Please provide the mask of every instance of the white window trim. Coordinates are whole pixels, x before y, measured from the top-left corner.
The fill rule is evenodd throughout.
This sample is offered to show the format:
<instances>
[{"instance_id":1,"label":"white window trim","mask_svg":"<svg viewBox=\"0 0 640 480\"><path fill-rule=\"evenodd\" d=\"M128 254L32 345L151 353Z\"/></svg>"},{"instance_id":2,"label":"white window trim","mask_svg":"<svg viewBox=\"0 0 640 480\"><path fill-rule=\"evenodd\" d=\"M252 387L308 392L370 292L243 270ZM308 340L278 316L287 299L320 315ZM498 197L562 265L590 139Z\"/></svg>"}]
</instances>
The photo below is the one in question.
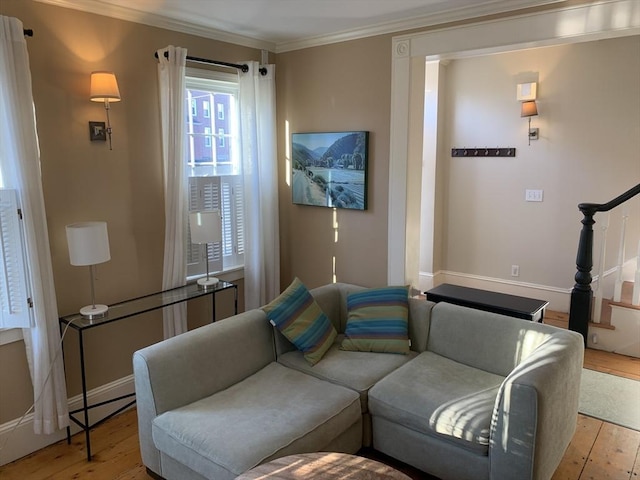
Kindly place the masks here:
<instances>
[{"instance_id":1,"label":"white window trim","mask_svg":"<svg viewBox=\"0 0 640 480\"><path fill-rule=\"evenodd\" d=\"M217 90L223 93L229 93L238 94L238 79L236 74L187 67L185 70L185 76L189 77L189 88L199 88L198 79L209 80L215 80L219 82L227 82L230 86L219 85ZM222 280L227 281L232 281L240 279L244 277L244 265L234 265L225 269L223 265L223 270L209 273L215 275ZM187 282L201 277L201 274L187 276ZM203 89L207 90L211 87L205 80L201 84ZM212 132L213 138L217 136Z\"/></svg>"},{"instance_id":2,"label":"white window trim","mask_svg":"<svg viewBox=\"0 0 640 480\"><path fill-rule=\"evenodd\" d=\"M14 328L10 329L0 329L0 346L9 344L15 342L23 340L23 333L22 329L18 328Z\"/></svg>"}]
</instances>

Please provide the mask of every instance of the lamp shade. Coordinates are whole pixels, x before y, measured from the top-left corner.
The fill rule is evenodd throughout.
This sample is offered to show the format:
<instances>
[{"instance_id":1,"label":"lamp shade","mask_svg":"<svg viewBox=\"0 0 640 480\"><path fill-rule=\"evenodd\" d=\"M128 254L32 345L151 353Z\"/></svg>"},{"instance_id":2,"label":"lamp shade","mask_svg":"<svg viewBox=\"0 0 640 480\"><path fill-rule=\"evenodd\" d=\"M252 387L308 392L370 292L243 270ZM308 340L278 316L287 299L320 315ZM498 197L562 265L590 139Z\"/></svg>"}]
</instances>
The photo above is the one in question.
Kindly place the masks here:
<instances>
[{"instance_id":1,"label":"lamp shade","mask_svg":"<svg viewBox=\"0 0 640 480\"><path fill-rule=\"evenodd\" d=\"M521 103L521 117L527 117L534 116L538 115L537 106L535 101L526 101Z\"/></svg>"},{"instance_id":2,"label":"lamp shade","mask_svg":"<svg viewBox=\"0 0 640 480\"><path fill-rule=\"evenodd\" d=\"M107 226L106 222L82 222L65 226L66 230L70 259L70 263L75 266L83 266L99 264L110 260L110 253Z\"/></svg>"},{"instance_id":3,"label":"lamp shade","mask_svg":"<svg viewBox=\"0 0 640 480\"><path fill-rule=\"evenodd\" d=\"M192 243L202 244L218 242L222 240L222 224L219 210L209 210L205 211L190 212L190 225L191 239Z\"/></svg>"},{"instance_id":4,"label":"lamp shade","mask_svg":"<svg viewBox=\"0 0 640 480\"><path fill-rule=\"evenodd\" d=\"M114 102L120 101L121 99L116 77L113 72L99 71L91 72L91 80L90 97L91 101L99 102L103 102L107 101Z\"/></svg>"}]
</instances>

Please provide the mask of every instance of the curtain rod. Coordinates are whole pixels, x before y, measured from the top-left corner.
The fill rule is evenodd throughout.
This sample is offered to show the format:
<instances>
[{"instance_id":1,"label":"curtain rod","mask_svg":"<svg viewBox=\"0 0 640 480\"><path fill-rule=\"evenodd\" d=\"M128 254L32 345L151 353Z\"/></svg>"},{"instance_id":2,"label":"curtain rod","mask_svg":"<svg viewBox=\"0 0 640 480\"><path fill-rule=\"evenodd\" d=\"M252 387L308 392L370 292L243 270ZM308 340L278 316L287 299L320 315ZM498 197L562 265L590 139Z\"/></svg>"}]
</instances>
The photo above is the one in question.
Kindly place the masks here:
<instances>
[{"instance_id":1,"label":"curtain rod","mask_svg":"<svg viewBox=\"0 0 640 480\"><path fill-rule=\"evenodd\" d=\"M32 29L23 29L23 32L24 36L30 37L34 37L33 36L34 33Z\"/></svg>"},{"instance_id":2,"label":"curtain rod","mask_svg":"<svg viewBox=\"0 0 640 480\"><path fill-rule=\"evenodd\" d=\"M186 60L191 62L207 64L239 69L244 73L248 72L249 68L247 64L237 64L220 61L206 59L197 57L187 56ZM260 67L259 71L262 76L265 76L267 73L267 67ZM168 58L169 53L165 51L164 54L165 58ZM157 60L158 56L157 52L153 55Z\"/></svg>"}]
</instances>

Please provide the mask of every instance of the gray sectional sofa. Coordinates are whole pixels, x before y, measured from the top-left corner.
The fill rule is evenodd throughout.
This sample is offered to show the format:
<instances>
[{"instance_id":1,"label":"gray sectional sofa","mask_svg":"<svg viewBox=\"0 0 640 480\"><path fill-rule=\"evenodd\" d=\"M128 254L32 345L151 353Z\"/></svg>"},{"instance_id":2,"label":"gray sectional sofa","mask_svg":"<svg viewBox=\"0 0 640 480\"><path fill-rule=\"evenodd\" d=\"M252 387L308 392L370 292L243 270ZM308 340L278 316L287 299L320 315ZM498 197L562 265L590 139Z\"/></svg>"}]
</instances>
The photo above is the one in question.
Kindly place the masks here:
<instances>
[{"instance_id":1,"label":"gray sectional sofa","mask_svg":"<svg viewBox=\"0 0 640 480\"><path fill-rule=\"evenodd\" d=\"M409 334L412 350L406 355L340 350L340 337L314 367L269 323L263 310L249 311L139 350L133 358L142 460L151 475L169 480L230 479L259 464L289 454L318 451L355 453L366 445L443 479L503 480L550 479L575 431L583 353L583 338L576 333L549 326L452 305L409 298ZM345 332L348 294L364 287L333 283L310 291L339 334Z\"/></svg>"}]
</instances>

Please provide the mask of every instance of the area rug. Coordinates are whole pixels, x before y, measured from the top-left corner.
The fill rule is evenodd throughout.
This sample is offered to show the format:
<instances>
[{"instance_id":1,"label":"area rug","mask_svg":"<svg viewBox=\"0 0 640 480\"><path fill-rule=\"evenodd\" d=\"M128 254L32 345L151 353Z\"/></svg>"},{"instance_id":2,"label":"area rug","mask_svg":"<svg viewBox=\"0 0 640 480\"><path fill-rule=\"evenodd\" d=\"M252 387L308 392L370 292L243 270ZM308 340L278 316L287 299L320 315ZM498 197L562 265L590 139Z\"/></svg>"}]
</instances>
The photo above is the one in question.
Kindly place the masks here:
<instances>
[{"instance_id":1,"label":"area rug","mask_svg":"<svg viewBox=\"0 0 640 480\"><path fill-rule=\"evenodd\" d=\"M628 428L640 431L640 381L632 380L583 368L579 404L579 412L585 415L593 417Z\"/></svg>"}]
</instances>

